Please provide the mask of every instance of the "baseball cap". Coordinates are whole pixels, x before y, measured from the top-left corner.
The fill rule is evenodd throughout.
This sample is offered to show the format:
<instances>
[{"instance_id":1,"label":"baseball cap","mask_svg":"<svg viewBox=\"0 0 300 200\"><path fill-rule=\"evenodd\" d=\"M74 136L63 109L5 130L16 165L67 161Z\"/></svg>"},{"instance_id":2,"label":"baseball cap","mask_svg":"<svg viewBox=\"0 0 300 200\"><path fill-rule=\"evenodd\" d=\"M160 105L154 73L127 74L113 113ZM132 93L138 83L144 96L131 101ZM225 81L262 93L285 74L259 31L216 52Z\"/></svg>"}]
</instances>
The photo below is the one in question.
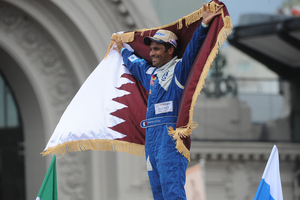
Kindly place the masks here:
<instances>
[{"instance_id":1,"label":"baseball cap","mask_svg":"<svg viewBox=\"0 0 300 200\"><path fill-rule=\"evenodd\" d=\"M171 43L176 49L177 45L177 42L175 41L179 39L178 38L173 32L166 30L159 29L156 33L155 33L153 37L145 37L144 40L144 44L148 46L150 46L152 40L153 41L159 43Z\"/></svg>"}]
</instances>

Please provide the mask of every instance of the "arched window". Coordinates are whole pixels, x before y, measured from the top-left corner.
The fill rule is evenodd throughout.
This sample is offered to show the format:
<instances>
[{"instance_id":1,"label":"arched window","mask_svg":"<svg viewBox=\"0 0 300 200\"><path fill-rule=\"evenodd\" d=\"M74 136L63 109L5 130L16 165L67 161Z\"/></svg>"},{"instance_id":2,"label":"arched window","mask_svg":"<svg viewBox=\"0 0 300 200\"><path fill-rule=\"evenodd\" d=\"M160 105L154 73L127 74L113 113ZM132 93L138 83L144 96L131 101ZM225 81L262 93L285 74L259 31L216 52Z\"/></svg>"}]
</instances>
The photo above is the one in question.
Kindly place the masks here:
<instances>
[{"instance_id":1,"label":"arched window","mask_svg":"<svg viewBox=\"0 0 300 200\"><path fill-rule=\"evenodd\" d=\"M5 81L1 75L0 73L0 129L12 128L17 127L19 126L18 111L11 92Z\"/></svg>"},{"instance_id":2,"label":"arched window","mask_svg":"<svg viewBox=\"0 0 300 200\"><path fill-rule=\"evenodd\" d=\"M0 199L10 199L25 200L24 160L23 149L23 135L17 105L13 97L13 94L5 80L3 76L0 73Z\"/></svg>"}]
</instances>

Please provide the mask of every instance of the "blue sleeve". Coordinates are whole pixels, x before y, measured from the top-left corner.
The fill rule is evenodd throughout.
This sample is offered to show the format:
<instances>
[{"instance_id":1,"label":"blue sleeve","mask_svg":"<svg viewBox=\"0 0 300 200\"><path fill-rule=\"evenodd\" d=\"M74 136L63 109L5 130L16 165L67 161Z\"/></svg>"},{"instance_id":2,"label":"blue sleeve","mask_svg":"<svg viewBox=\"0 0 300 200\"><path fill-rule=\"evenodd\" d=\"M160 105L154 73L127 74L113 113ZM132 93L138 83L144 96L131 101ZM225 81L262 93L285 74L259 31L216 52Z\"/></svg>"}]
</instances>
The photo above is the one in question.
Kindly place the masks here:
<instances>
[{"instance_id":1,"label":"blue sleeve","mask_svg":"<svg viewBox=\"0 0 300 200\"><path fill-rule=\"evenodd\" d=\"M205 38L209 28L207 27L203 27L203 25L200 25L196 30L194 33L192 38L185 50L184 54L181 61L177 63L175 70L175 74L178 81L183 85L185 85L185 83L189 74L191 68L197 55L200 48Z\"/></svg>"},{"instance_id":2,"label":"blue sleeve","mask_svg":"<svg viewBox=\"0 0 300 200\"><path fill-rule=\"evenodd\" d=\"M123 61L125 65L130 72L135 78L141 82L144 88L148 91L149 91L149 86L151 77L153 72L155 68L148 62L143 59L142 59L137 56L132 52L126 49L123 49L121 54L123 58Z\"/></svg>"}]
</instances>

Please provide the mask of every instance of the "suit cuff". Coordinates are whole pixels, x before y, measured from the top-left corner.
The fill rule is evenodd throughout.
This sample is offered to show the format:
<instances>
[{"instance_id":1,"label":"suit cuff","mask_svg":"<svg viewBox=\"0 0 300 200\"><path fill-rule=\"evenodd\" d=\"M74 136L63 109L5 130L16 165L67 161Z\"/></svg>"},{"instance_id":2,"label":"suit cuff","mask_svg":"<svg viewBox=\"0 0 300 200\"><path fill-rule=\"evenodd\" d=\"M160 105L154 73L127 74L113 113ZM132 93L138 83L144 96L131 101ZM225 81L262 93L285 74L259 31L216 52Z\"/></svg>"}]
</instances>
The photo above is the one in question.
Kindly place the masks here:
<instances>
[{"instance_id":1,"label":"suit cuff","mask_svg":"<svg viewBox=\"0 0 300 200\"><path fill-rule=\"evenodd\" d=\"M203 23L201 23L204 28L210 27L208 26L210 25L206 25L206 24L202 22Z\"/></svg>"},{"instance_id":2,"label":"suit cuff","mask_svg":"<svg viewBox=\"0 0 300 200\"><path fill-rule=\"evenodd\" d=\"M127 48L123 47L120 52L122 56L122 52Z\"/></svg>"}]
</instances>

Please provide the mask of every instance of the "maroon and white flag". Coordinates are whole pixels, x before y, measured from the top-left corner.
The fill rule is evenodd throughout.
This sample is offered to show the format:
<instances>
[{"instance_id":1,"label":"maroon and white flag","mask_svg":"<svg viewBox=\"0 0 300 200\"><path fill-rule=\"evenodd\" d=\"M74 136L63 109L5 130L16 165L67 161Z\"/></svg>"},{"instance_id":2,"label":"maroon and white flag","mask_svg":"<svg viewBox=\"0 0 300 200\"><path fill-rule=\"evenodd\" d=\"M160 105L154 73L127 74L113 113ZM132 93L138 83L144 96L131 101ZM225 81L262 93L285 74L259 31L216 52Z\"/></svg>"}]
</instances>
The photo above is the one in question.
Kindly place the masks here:
<instances>
[{"instance_id":1,"label":"maroon and white flag","mask_svg":"<svg viewBox=\"0 0 300 200\"><path fill-rule=\"evenodd\" d=\"M147 93L144 89L133 77L124 65L120 54L111 48L109 53L105 59L100 63L83 84L63 114L58 124L45 149L44 155L51 151L53 154L64 154L66 149L70 151L90 150L98 150L123 151L134 154L143 155L143 147L145 140L145 130L139 126L140 121L145 118L146 114ZM132 144L128 146L128 142Z\"/></svg>"},{"instance_id":2,"label":"maroon and white flag","mask_svg":"<svg viewBox=\"0 0 300 200\"><path fill-rule=\"evenodd\" d=\"M148 93L142 86L130 73L124 65L121 55L117 51L112 48L114 44L112 42L105 57L84 83L65 111L60 120L42 155L55 154L63 154L67 151L95 150L114 151L119 151L137 155L144 155L145 130L140 127L140 122L146 118L147 102ZM193 111L198 96L202 88L209 69L221 46L231 32L232 26L228 12L224 4L221 10L222 14L217 16L210 25L210 28L194 63L187 81L184 90L180 105L178 118L175 130L170 129L168 134L176 140L176 149L188 159L190 158L190 135L192 131L197 125L193 120ZM179 37L179 57L182 57L184 51L197 27L199 27L202 21L203 8L200 9L182 18L171 24L165 26L122 33L113 35L113 37L120 37L128 49L132 49L139 56L150 61L149 51L149 47L143 44L144 37L149 36L153 36L158 29L165 29L173 32ZM216 0L209 3L208 9L215 12L223 3Z\"/></svg>"}]
</instances>

